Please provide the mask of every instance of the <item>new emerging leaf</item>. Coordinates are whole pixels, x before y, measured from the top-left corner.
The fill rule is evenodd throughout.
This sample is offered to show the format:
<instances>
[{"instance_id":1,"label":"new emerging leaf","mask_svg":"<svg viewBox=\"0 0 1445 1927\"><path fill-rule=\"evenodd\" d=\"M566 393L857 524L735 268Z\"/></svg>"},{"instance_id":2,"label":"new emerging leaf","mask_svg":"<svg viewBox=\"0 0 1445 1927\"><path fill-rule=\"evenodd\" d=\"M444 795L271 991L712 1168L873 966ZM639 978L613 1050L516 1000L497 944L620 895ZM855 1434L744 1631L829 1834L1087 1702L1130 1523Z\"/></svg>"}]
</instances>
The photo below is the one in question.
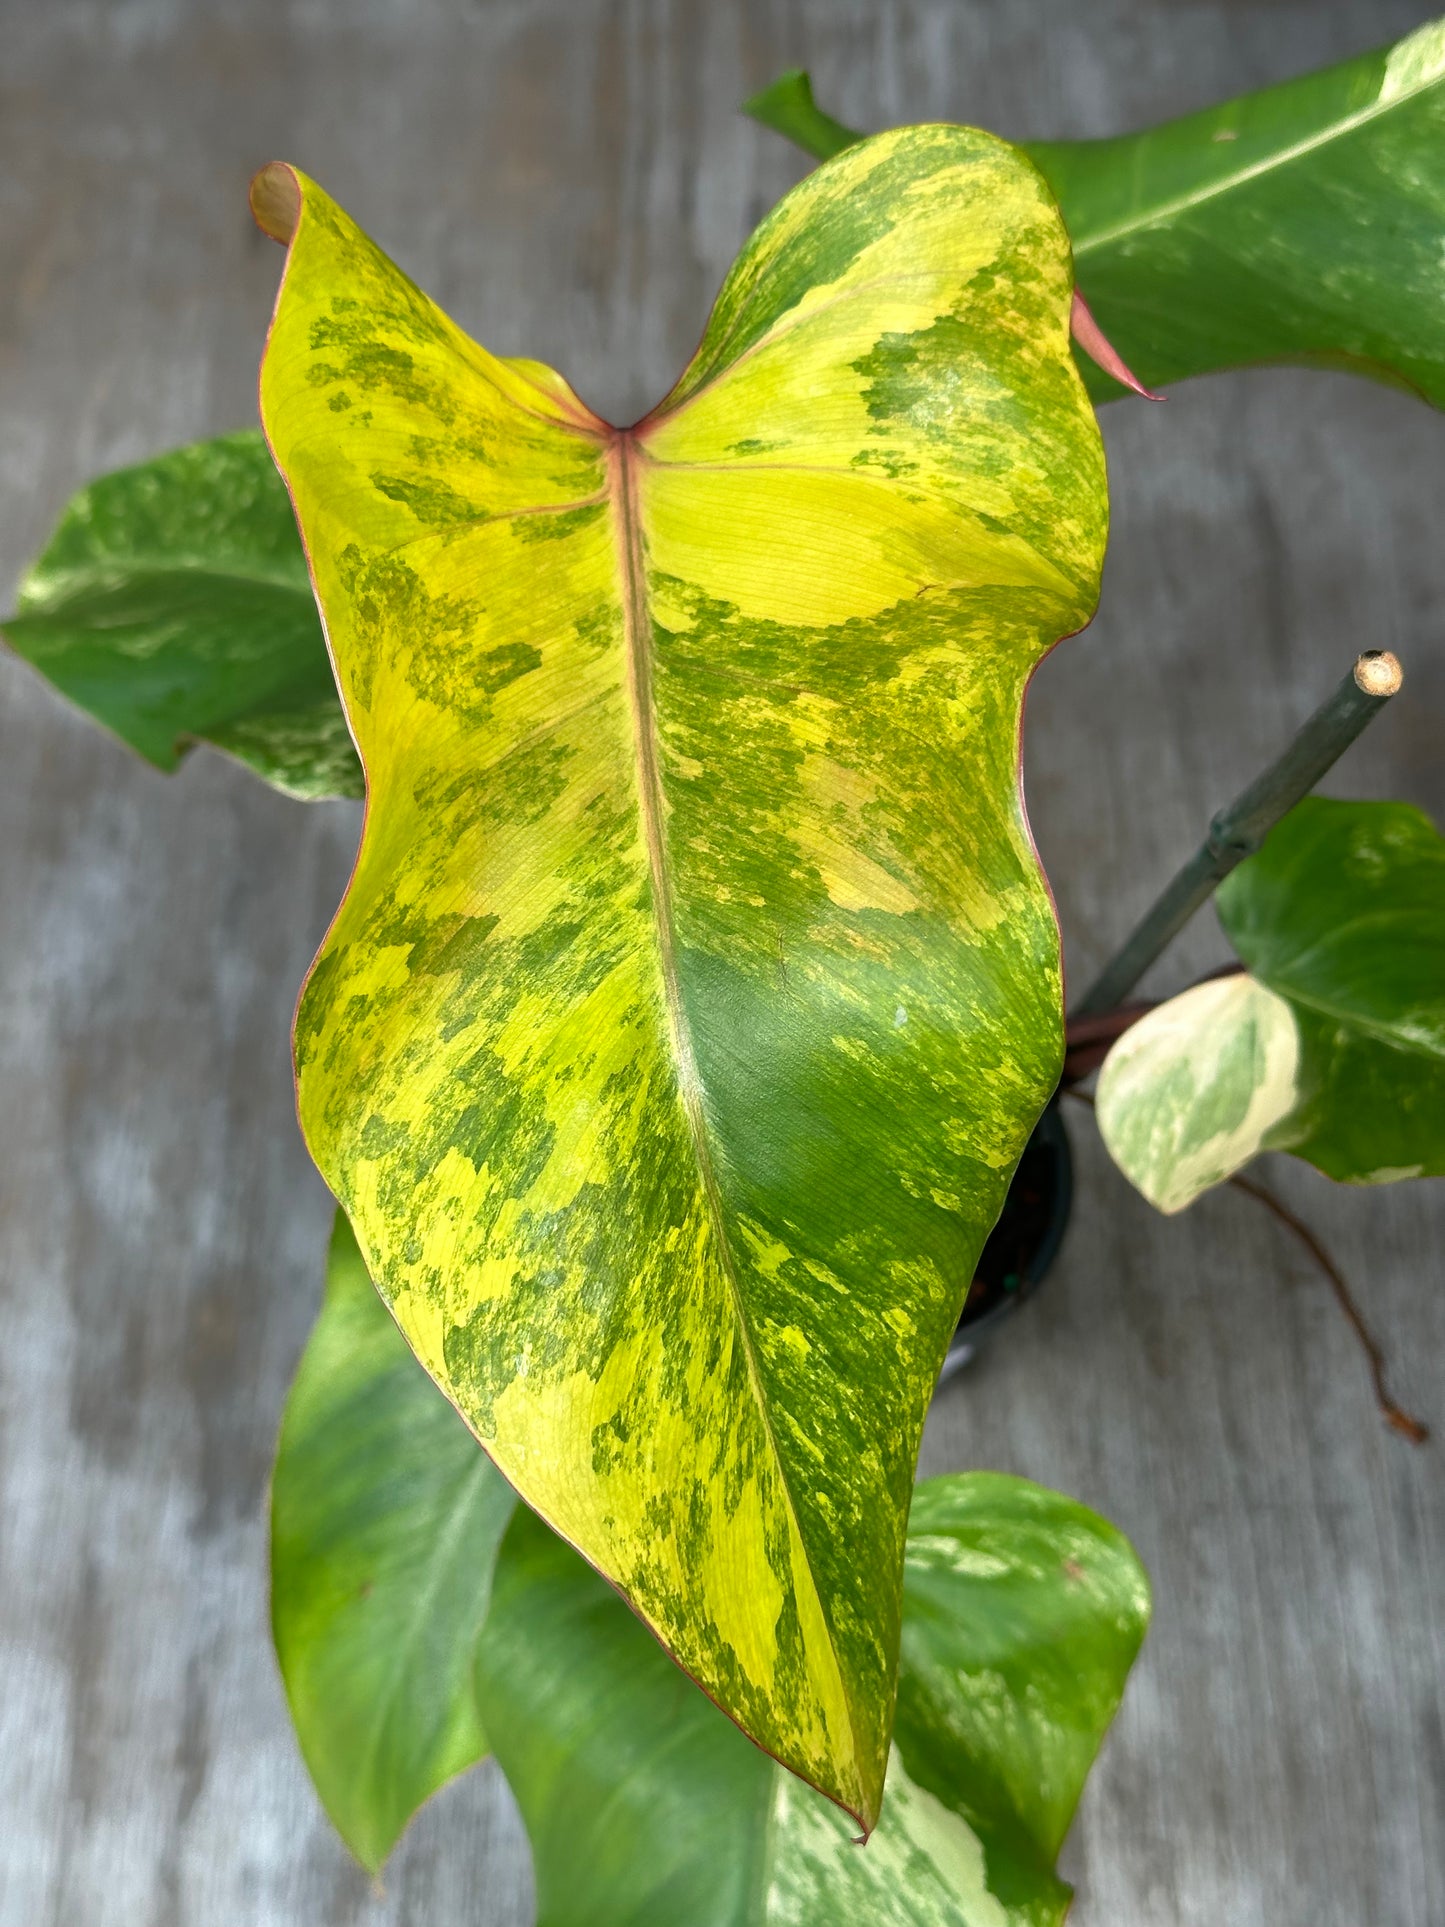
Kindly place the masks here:
<instances>
[{"instance_id":1,"label":"new emerging leaf","mask_svg":"<svg viewBox=\"0 0 1445 1927\"><path fill-rule=\"evenodd\" d=\"M665 402L632 430L610 429L539 363L498 359L461 334L309 180L280 165L259 176L252 204L290 252L262 374L263 423L294 497L369 800L354 880L303 993L295 1032L301 1119L315 1158L352 1219L365 1260L415 1349L522 1496L619 1587L673 1655L755 1740L870 1825L878 1813L891 1724L904 1534L921 1421L981 1245L1062 1060L1058 936L1018 795L1018 741L1024 685L1044 651L1093 612L1107 520L1100 439L1069 352L1070 248L1046 187L1015 149L970 129L926 126L879 137L817 172L767 217L726 280L697 356Z\"/></svg>"}]
</instances>

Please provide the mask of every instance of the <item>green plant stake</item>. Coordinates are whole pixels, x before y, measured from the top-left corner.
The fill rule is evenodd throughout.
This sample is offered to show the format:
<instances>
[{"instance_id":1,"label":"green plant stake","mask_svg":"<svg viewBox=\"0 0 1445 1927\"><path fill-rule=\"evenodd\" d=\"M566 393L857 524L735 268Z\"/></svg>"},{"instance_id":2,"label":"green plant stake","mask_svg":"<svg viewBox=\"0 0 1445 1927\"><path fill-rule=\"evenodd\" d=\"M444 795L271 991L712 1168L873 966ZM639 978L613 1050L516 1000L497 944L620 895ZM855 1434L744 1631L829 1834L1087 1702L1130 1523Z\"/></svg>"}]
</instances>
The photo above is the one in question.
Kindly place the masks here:
<instances>
[{"instance_id":1,"label":"green plant stake","mask_svg":"<svg viewBox=\"0 0 1445 1927\"><path fill-rule=\"evenodd\" d=\"M1171 941L1238 865L1259 850L1274 827L1321 779L1401 686L1401 667L1390 652L1371 651L1361 655L1331 697L1311 716L1282 755L1212 820L1205 842L1172 880L1074 1008L1078 1017L1099 1015L1117 1008Z\"/></svg>"}]
</instances>

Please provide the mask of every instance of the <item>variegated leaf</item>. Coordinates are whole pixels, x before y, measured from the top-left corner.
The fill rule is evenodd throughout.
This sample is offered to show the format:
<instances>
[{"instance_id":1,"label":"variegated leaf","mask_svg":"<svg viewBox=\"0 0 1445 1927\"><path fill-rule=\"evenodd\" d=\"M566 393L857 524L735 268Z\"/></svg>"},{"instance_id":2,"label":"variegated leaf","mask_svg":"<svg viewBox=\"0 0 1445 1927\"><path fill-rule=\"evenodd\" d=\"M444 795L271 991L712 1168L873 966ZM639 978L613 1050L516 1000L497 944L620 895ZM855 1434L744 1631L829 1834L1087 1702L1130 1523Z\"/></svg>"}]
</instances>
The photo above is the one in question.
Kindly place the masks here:
<instances>
[{"instance_id":1,"label":"variegated leaf","mask_svg":"<svg viewBox=\"0 0 1445 1927\"><path fill-rule=\"evenodd\" d=\"M262 377L263 421L294 495L370 800L359 865L297 1013L302 1125L405 1332L503 1470L534 1507L618 1585L671 1652L759 1742L870 1825L878 1812L891 1721L904 1526L923 1412L980 1247L1062 1058L1057 932L1020 806L1017 749L1023 687L1042 653L1093 611L1107 516L1098 432L1069 353L1069 247L1046 188L1017 150L973 130L934 126L881 136L816 173L767 218L729 275L696 358L663 405L631 430L610 429L540 364L495 358L460 333L311 182L280 165L259 176L252 205L290 251Z\"/></svg>"},{"instance_id":2,"label":"variegated leaf","mask_svg":"<svg viewBox=\"0 0 1445 1927\"><path fill-rule=\"evenodd\" d=\"M532 1841L540 1927L983 1927L1060 1927L1071 1899L1053 1864L1149 1620L1149 1586L1135 1554L1118 1532L1077 1503L1015 1478L985 1473L939 1477L918 1487L908 1536L897 1736L878 1830L863 1849L838 1811L750 1748L695 1687L668 1666L609 1588L532 1516L519 1512L501 1549L491 1613L478 1647L478 1697Z\"/></svg>"},{"instance_id":3,"label":"variegated leaf","mask_svg":"<svg viewBox=\"0 0 1445 1927\"><path fill-rule=\"evenodd\" d=\"M1423 813L1407 805L1309 797L1274 828L1261 850L1227 877L1217 895L1220 920L1252 973L1204 983L1162 1004L1123 1034L1101 1068L1096 1105L1101 1132L1115 1160L1148 1199L1164 1211L1177 1211L1264 1149L1290 1150L1338 1180L1371 1184L1445 1173L1445 843Z\"/></svg>"},{"instance_id":4,"label":"variegated leaf","mask_svg":"<svg viewBox=\"0 0 1445 1927\"><path fill-rule=\"evenodd\" d=\"M1386 46L1155 126L1105 139L1030 142L1026 150L1048 176L1072 238L1081 289L1118 355L1151 388L1205 372L1271 362L1298 362L1370 375L1413 390L1437 407L1445 407L1445 333L1439 324L1445 286L1445 19L1434 19ZM807 74L794 70L746 103L744 111L823 158L861 137L816 107ZM1084 378L1101 401L1124 393L1112 371L1085 365Z\"/></svg>"},{"instance_id":5,"label":"variegated leaf","mask_svg":"<svg viewBox=\"0 0 1445 1927\"><path fill-rule=\"evenodd\" d=\"M1117 1039L1100 1072L1095 1106L1101 1135L1114 1160L1146 1198L1164 1213L1175 1213L1251 1160L1295 1109L1299 1097L1300 1035L1289 1003L1245 973L1195 985L1147 1014Z\"/></svg>"},{"instance_id":6,"label":"variegated leaf","mask_svg":"<svg viewBox=\"0 0 1445 1927\"><path fill-rule=\"evenodd\" d=\"M1425 813L1405 803L1306 798L1272 832L1261 850L1227 877L1216 898L1224 931L1256 977L1288 1002L1300 1031L1300 1102L1270 1139L1338 1180L1368 1184L1445 1174L1445 841Z\"/></svg>"},{"instance_id":7,"label":"variegated leaf","mask_svg":"<svg viewBox=\"0 0 1445 1927\"><path fill-rule=\"evenodd\" d=\"M185 447L100 477L72 497L49 542L20 583L17 612L3 623L5 641L64 695L154 765L169 772L198 741L222 749L285 794L305 799L362 795L361 773L337 695L290 501L259 431L247 430Z\"/></svg>"}]
</instances>

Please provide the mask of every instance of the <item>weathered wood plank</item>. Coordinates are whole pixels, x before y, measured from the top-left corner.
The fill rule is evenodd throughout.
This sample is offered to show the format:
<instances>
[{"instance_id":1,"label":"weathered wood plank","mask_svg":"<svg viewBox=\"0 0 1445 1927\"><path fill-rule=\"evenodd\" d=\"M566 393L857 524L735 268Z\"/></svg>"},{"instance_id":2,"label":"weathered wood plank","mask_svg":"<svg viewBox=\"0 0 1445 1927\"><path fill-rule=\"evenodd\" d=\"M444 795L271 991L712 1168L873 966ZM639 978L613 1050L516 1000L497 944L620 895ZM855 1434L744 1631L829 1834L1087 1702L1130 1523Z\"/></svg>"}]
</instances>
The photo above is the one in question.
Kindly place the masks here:
<instances>
[{"instance_id":1,"label":"weathered wood plank","mask_svg":"<svg viewBox=\"0 0 1445 1927\"><path fill-rule=\"evenodd\" d=\"M343 883L357 826L352 809L287 805L208 754L170 781L139 767L8 662L0 673L0 1845L0 1921L63 1927L473 1923L517 1927L531 1916L525 1847L504 1788L487 1768L433 1803L374 1897L325 1824L295 1753L266 1637L264 1509L269 1452L284 1389L316 1304L328 1207L293 1122L285 1030L297 982ZM801 166L732 109L782 64L808 60L840 108L865 122L949 115L1023 135L1112 131L1351 52L1416 24L1421 7L1364 0L1309 6L1106 4L707 0L407 0L26 6L6 4L0 96L0 585L7 589L69 490L95 470L252 417L255 361L280 257L250 229L243 188L254 165L287 154L326 182L426 286L493 346L551 359L614 418L640 414L682 363L736 243ZM1090 1500L1134 1534L1156 1578L1158 1623L1070 1849L1082 1923L1429 1927L1445 1918L1444 1447L1416 1454L1378 1428L1359 1361L1322 1288L1262 1212L1231 1194L1165 1223L1113 1177L1080 1117L1081 1207L1057 1276L1003 1345L942 1397L925 1439L925 1469L980 1463L1028 1473ZM1042 670L1030 708L1029 791L1079 982L1227 797L1366 643L1399 650L1408 690L1335 775L1338 793L1406 795L1445 816L1445 586L1436 527L1445 481L1442 423L1399 396L1323 376L1259 374L1217 381L1108 416L1117 528L1102 617ZM1274 1175L1334 1241L1396 1357L1399 1393L1443 1428L1442 1186L1354 1196L1285 1169ZM1158 971L1167 988L1220 954L1207 917ZM1247 701L1228 668L1246 648L1260 653L1264 690Z\"/></svg>"}]
</instances>

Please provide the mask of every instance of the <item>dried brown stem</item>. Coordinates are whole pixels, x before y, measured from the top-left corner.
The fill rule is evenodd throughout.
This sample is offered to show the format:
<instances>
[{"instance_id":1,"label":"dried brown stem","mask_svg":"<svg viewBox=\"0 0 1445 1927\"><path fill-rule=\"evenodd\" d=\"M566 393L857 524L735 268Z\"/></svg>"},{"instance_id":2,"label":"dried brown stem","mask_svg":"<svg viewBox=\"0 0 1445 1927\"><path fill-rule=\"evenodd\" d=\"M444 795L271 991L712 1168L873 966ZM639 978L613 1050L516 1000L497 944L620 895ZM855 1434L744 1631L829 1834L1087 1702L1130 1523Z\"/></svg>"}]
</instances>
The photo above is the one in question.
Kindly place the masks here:
<instances>
[{"instance_id":1,"label":"dried brown stem","mask_svg":"<svg viewBox=\"0 0 1445 1927\"><path fill-rule=\"evenodd\" d=\"M1263 1204L1303 1245L1325 1275L1366 1356L1378 1407L1389 1426L1412 1443L1423 1446L1430 1438L1429 1426L1400 1407L1389 1395L1385 1381L1386 1361L1381 1347L1371 1334L1340 1270L1311 1229L1268 1190L1239 1173L1228 1178L1230 1184ZM1097 1108L1092 1094L1065 1083L1061 1092L1093 1110Z\"/></svg>"},{"instance_id":2,"label":"dried brown stem","mask_svg":"<svg viewBox=\"0 0 1445 1927\"><path fill-rule=\"evenodd\" d=\"M1377 1404L1386 1421L1393 1429L1416 1445L1423 1445L1430 1437L1429 1428L1394 1402L1386 1389L1384 1353L1370 1332L1340 1270L1311 1229L1271 1192L1243 1175L1235 1174L1227 1182L1264 1205L1304 1246L1329 1281L1338 1303L1367 1357Z\"/></svg>"}]
</instances>

